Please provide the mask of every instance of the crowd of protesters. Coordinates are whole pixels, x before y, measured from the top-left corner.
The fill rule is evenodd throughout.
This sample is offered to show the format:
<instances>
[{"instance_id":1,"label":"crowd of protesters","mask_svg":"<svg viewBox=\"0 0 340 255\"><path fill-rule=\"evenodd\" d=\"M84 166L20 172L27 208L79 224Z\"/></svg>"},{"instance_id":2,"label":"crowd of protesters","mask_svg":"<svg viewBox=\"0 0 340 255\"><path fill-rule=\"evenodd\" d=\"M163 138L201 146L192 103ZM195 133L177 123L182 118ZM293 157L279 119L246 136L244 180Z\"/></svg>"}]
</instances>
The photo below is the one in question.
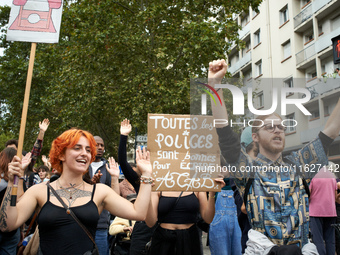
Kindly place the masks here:
<instances>
[{"instance_id":1,"label":"crowd of protesters","mask_svg":"<svg viewBox=\"0 0 340 255\"><path fill-rule=\"evenodd\" d=\"M17 141L13 139L6 142L4 150L0 154L0 196L1 202L0 215L0 254L19 254L24 247L27 254L113 254L192 255L203 254L201 229L208 232L211 255L268 254L301 254L340 255L340 193L340 182L331 170L336 168L327 159L328 148L340 132L340 102L338 102L323 130L314 140L288 155L282 156L285 144L285 127L281 125L282 118L277 113L258 117L264 125L256 125L243 131L241 137L226 123L216 125L221 153L221 164L236 166L255 166L260 170L266 166L291 167L307 164L320 164L324 166L318 173L289 171L257 171L252 173L240 172L214 180L222 186L221 192L151 192L153 182L150 154L145 148L136 150L136 162L129 163L127 157L127 143L132 127L128 119L121 121L118 163L111 157L104 159L105 147L103 138L80 129L68 129L52 142L49 156L41 155L44 135L50 124L48 118L39 123L40 132L31 152L24 152L21 158L16 155L18 147ZM223 59L210 62L208 78L211 87L220 84L227 71L227 64ZM222 99L223 105L212 104L212 112L215 119L228 119L228 111ZM11 193L17 183L18 190L16 206L11 204ZM124 176L124 180L119 180L119 166ZM39 156L44 164L35 166ZM217 90L218 96L223 99L223 90ZM199 219L209 228L200 228ZM19 176L19 182L15 183L15 176Z\"/></svg>"}]
</instances>

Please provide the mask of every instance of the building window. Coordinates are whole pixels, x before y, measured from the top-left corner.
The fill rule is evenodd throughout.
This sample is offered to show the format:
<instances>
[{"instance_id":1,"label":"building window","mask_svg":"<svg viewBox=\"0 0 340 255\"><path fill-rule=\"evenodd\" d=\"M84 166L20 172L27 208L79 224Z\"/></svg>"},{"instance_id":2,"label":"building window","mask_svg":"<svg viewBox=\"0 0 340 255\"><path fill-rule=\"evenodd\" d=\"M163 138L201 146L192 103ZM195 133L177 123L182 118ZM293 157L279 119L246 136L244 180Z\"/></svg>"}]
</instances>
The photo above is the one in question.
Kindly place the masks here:
<instances>
[{"instance_id":1,"label":"building window","mask_svg":"<svg viewBox=\"0 0 340 255\"><path fill-rule=\"evenodd\" d=\"M318 32L320 37L323 33L323 27L321 23L318 27Z\"/></svg>"},{"instance_id":2,"label":"building window","mask_svg":"<svg viewBox=\"0 0 340 255\"><path fill-rule=\"evenodd\" d=\"M286 116L285 126L287 127L286 132L287 133L291 133L296 131L296 126L295 113L293 113Z\"/></svg>"},{"instance_id":3,"label":"building window","mask_svg":"<svg viewBox=\"0 0 340 255\"><path fill-rule=\"evenodd\" d=\"M259 107L257 108L261 108L264 107L264 94L262 90L261 92L257 94L257 99L258 103L257 101Z\"/></svg>"},{"instance_id":4,"label":"building window","mask_svg":"<svg viewBox=\"0 0 340 255\"><path fill-rule=\"evenodd\" d=\"M246 41L248 42L245 42L245 48L242 49L242 57L243 57L249 52L250 48L250 41Z\"/></svg>"},{"instance_id":5,"label":"building window","mask_svg":"<svg viewBox=\"0 0 340 255\"><path fill-rule=\"evenodd\" d=\"M288 9L288 5L285 6L285 7L280 10L280 25L282 25L288 21L289 19Z\"/></svg>"},{"instance_id":6,"label":"building window","mask_svg":"<svg viewBox=\"0 0 340 255\"><path fill-rule=\"evenodd\" d=\"M293 78L291 77L289 78L284 80L284 87L289 88L293 88L294 87L293 84Z\"/></svg>"},{"instance_id":7,"label":"building window","mask_svg":"<svg viewBox=\"0 0 340 255\"><path fill-rule=\"evenodd\" d=\"M293 88L293 78L291 77L287 79L286 79L283 81L284 87L289 88ZM290 92L284 96L287 96L285 97L293 95L295 93L291 92Z\"/></svg>"},{"instance_id":8,"label":"building window","mask_svg":"<svg viewBox=\"0 0 340 255\"><path fill-rule=\"evenodd\" d=\"M310 3L311 0L301 0L301 8L302 8L306 7L308 3Z\"/></svg>"},{"instance_id":9,"label":"building window","mask_svg":"<svg viewBox=\"0 0 340 255\"><path fill-rule=\"evenodd\" d=\"M228 59L229 63L228 67L229 66L230 67L236 64L239 60L239 56L238 51L236 54L230 55Z\"/></svg>"},{"instance_id":10,"label":"building window","mask_svg":"<svg viewBox=\"0 0 340 255\"><path fill-rule=\"evenodd\" d=\"M247 70L249 71L245 71L243 74L245 80L247 81L251 79L252 78L251 75L251 70Z\"/></svg>"},{"instance_id":11,"label":"building window","mask_svg":"<svg viewBox=\"0 0 340 255\"><path fill-rule=\"evenodd\" d=\"M289 57L291 57L291 44L289 39L288 41L283 44L282 43L283 57L284 60L288 58Z\"/></svg>"},{"instance_id":12,"label":"building window","mask_svg":"<svg viewBox=\"0 0 340 255\"><path fill-rule=\"evenodd\" d=\"M326 105L324 107L324 116L329 116L330 115L329 111L329 107L330 106Z\"/></svg>"},{"instance_id":13,"label":"building window","mask_svg":"<svg viewBox=\"0 0 340 255\"><path fill-rule=\"evenodd\" d=\"M256 64L255 62L256 68L256 77L262 75L262 60L258 61Z\"/></svg>"},{"instance_id":14,"label":"building window","mask_svg":"<svg viewBox=\"0 0 340 255\"><path fill-rule=\"evenodd\" d=\"M249 22L250 21L249 14L250 13L245 13L244 16L241 17L241 26L242 28L246 26Z\"/></svg>"},{"instance_id":15,"label":"building window","mask_svg":"<svg viewBox=\"0 0 340 255\"><path fill-rule=\"evenodd\" d=\"M309 112L311 113L310 117L310 120L318 119L320 117L319 110L320 109L316 109Z\"/></svg>"},{"instance_id":16,"label":"building window","mask_svg":"<svg viewBox=\"0 0 340 255\"><path fill-rule=\"evenodd\" d=\"M314 38L313 30L312 30L308 32L304 35L304 40L305 44L306 44L313 40Z\"/></svg>"},{"instance_id":17,"label":"building window","mask_svg":"<svg viewBox=\"0 0 340 255\"><path fill-rule=\"evenodd\" d=\"M306 73L307 82L309 82L313 80L317 77L317 74L315 70L311 71L310 71Z\"/></svg>"},{"instance_id":18,"label":"building window","mask_svg":"<svg viewBox=\"0 0 340 255\"><path fill-rule=\"evenodd\" d=\"M254 33L254 44L255 46L259 44L261 42L260 29L258 30Z\"/></svg>"}]
</instances>

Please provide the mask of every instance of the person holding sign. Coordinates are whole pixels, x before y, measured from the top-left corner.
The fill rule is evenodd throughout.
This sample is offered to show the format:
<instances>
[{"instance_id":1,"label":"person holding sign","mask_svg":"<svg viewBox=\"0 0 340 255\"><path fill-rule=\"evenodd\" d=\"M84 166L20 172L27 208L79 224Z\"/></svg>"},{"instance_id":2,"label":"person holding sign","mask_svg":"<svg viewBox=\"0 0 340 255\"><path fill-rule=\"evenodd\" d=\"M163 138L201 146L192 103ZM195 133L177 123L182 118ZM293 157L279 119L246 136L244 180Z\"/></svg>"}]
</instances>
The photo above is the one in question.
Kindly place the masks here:
<instances>
[{"instance_id":1,"label":"person holding sign","mask_svg":"<svg viewBox=\"0 0 340 255\"><path fill-rule=\"evenodd\" d=\"M142 172L140 189L137 199L134 204L121 197L108 186L101 184L92 185L83 181L83 174L87 171L90 164L95 158L96 152L96 143L93 137L89 132L78 129L71 129L66 131L53 141L49 155L52 167L58 170L61 174L60 178L48 185L44 183L35 185L26 191L16 206L10 206L10 196L13 186L14 175L21 177L23 173L23 165L17 156L13 159L8 172L8 186L0 210L1 218L0 231L11 231L22 225L32 214L35 209L38 213L38 219L40 239L40 247L43 254L82 254L93 249L94 245L92 241L95 233L99 215L104 209L117 216L133 220L144 220L150 202L151 186L148 181L152 173L152 169L149 157L149 153L138 148L136 155L137 166ZM72 212L76 215L87 230L88 234L80 226L72 216ZM119 171L117 164L110 164L110 171Z\"/></svg>"},{"instance_id":2,"label":"person holding sign","mask_svg":"<svg viewBox=\"0 0 340 255\"><path fill-rule=\"evenodd\" d=\"M218 193L215 206L216 210L214 219L209 228L209 246L212 255L230 254L232 255L243 254L245 250L248 237L248 232L251 228L245 211L241 210L244 206L243 200L232 178L224 178L226 185L220 193ZM251 127L246 127L241 134L241 145L245 148L248 155L255 159L257 154L257 148L252 139ZM225 165L225 161L223 159L220 164Z\"/></svg>"},{"instance_id":3,"label":"person holding sign","mask_svg":"<svg viewBox=\"0 0 340 255\"><path fill-rule=\"evenodd\" d=\"M118 157L119 163L126 180L132 185L138 195L140 187L140 178L141 174L138 168L136 169L132 168L132 166L128 163L127 158L126 146L128 137L132 129L132 127L129 120L125 119L121 122L120 133L120 140L119 144ZM149 228L144 221L137 221L134 226L134 229L131 236L130 255L142 255L146 254L145 248L151 237L154 230L153 228Z\"/></svg>"},{"instance_id":4,"label":"person holding sign","mask_svg":"<svg viewBox=\"0 0 340 255\"><path fill-rule=\"evenodd\" d=\"M244 149L239 150L239 160L227 162L234 165L239 169L254 169L251 171L238 171L234 176L235 182L245 201L247 215L252 227L248 234L247 248L244 254L263 254L284 252L292 254L318 254L315 245L309 242L308 238L309 232L308 197L303 179L310 181L318 171L308 171L311 167L327 165L327 152L330 145L339 134L340 128L340 100L329 117L323 131L319 133L318 137L301 149L283 157L282 152L285 146L285 128L281 123L283 118L275 113L257 117L258 121L254 121L252 129L252 139L258 144L259 152L255 160L247 155ZM223 100L221 106L212 104L213 115L215 119L224 119L223 123L216 124L222 156L226 149L238 145L231 142L229 138L233 132L228 124L228 114ZM227 63L223 60L217 60L209 63L208 83L213 87L221 82L227 71ZM223 99L223 91L219 88L218 94ZM340 202L339 195L336 202ZM279 170L270 170L270 168Z\"/></svg>"},{"instance_id":5,"label":"person holding sign","mask_svg":"<svg viewBox=\"0 0 340 255\"><path fill-rule=\"evenodd\" d=\"M209 224L213 220L215 212L215 192L209 192L209 197L207 200L206 192L177 192L166 191L162 192L152 192L150 207L149 208L146 219L146 224L150 227L157 226L152 236L150 252L151 255L194 255L201 254L200 239L198 228L196 225L197 217L198 213L200 213L204 221ZM216 179L215 182L219 182L223 188L224 183L223 179Z\"/></svg>"},{"instance_id":6,"label":"person holding sign","mask_svg":"<svg viewBox=\"0 0 340 255\"><path fill-rule=\"evenodd\" d=\"M11 147L7 147L2 151L0 153L0 201L3 201L6 191L8 184L9 177L8 174L11 162L17 152L16 148ZM17 246L20 240L20 227L18 227L9 232L0 231L0 254L16 254ZM24 168L30 163L31 153L27 153L22 160ZM0 221L0 225L4 224L3 223L2 218ZM1 212L1 218L4 216Z\"/></svg>"}]
</instances>

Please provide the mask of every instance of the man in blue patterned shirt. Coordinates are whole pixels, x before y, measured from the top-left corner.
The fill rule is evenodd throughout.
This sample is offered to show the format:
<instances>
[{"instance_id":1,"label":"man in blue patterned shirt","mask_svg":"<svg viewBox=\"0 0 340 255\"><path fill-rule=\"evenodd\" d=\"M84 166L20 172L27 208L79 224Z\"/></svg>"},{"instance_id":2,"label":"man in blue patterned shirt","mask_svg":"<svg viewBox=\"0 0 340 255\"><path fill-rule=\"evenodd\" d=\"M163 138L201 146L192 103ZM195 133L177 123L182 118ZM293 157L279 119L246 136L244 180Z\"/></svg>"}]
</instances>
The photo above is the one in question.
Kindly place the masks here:
<instances>
[{"instance_id":1,"label":"man in blue patterned shirt","mask_svg":"<svg viewBox=\"0 0 340 255\"><path fill-rule=\"evenodd\" d=\"M312 141L299 150L294 152L283 158L282 153L285 146L285 128L282 124L282 118L276 113L257 117L253 124L252 133L253 141L258 144L259 152L255 160L247 155L244 149L238 150L238 156L236 162L228 162L239 170L234 174L235 182L241 194L246 193L246 207L248 218L251 223L252 233L266 239L268 246L263 248L263 252L258 254L267 254L275 246L296 244L300 249L308 243L309 225L308 197L304 180L308 183L323 165L327 165L328 161L326 153L333 140L339 135L340 127L340 105L339 101L327 122L323 131ZM227 122L215 126L219 137L219 142L222 155L226 155L238 147L239 141ZM220 84L227 70L227 64L223 59L209 63L209 85ZM212 105L214 119L221 119L228 120L228 114L223 100L223 105ZM219 97L223 98L222 90L218 90ZM260 241L256 245L262 245Z\"/></svg>"}]
</instances>

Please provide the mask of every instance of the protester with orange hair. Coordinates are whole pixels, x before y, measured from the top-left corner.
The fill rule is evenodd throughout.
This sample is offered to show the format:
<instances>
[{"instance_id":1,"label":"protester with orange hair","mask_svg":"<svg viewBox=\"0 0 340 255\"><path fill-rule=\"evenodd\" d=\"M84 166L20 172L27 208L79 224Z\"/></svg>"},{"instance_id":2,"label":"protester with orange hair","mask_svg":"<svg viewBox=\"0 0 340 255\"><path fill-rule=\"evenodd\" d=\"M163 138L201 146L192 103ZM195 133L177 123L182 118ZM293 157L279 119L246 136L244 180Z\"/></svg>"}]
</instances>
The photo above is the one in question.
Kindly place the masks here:
<instances>
[{"instance_id":1,"label":"protester with orange hair","mask_svg":"<svg viewBox=\"0 0 340 255\"><path fill-rule=\"evenodd\" d=\"M139 148L136 153L137 166L142 173L140 190L136 202L133 204L121 197L108 186L101 184L92 185L84 182L82 177L95 157L96 153L96 144L94 138L89 132L77 129L72 129L65 132L53 141L50 153L50 160L53 168L57 169L61 174L60 178L50 184L50 188L43 183L34 186L26 192L16 206L10 206L10 196L13 186L14 175L22 176L23 172L22 165L19 158L15 157L9 165L8 176L9 180L7 190L0 211L2 218L0 225L0 231L10 231L19 227L30 217L34 210L38 211L38 219L40 238L40 247L43 254L82 254L93 249L93 243L85 232L72 217L69 213L70 209L85 226L93 237L99 216L104 208L114 215L133 220L144 220L149 205L152 180L151 176L152 170L149 154ZM52 187L68 207L66 211L52 192ZM118 171L118 165L111 158L109 171Z\"/></svg>"}]
</instances>

